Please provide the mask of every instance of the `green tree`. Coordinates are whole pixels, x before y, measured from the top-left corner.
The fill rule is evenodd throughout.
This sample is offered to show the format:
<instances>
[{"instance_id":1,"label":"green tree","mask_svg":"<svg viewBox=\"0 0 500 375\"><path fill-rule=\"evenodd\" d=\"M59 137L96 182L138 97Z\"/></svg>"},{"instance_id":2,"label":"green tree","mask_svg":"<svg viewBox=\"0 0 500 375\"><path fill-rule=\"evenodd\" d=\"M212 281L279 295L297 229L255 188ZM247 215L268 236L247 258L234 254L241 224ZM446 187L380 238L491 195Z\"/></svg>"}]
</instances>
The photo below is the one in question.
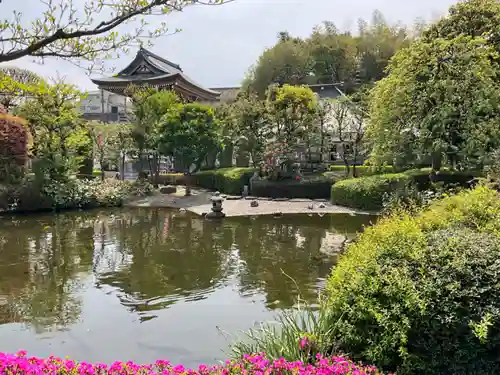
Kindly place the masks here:
<instances>
[{"instance_id":1,"label":"green tree","mask_svg":"<svg viewBox=\"0 0 500 375\"><path fill-rule=\"evenodd\" d=\"M296 85L315 82L314 77L311 78L314 61L307 48L306 42L298 38L292 38L286 33L281 33L278 41L275 46L265 50L256 63L251 69L243 85L243 87L257 93L262 99L265 95L266 91L270 85L275 84L281 85L285 84Z\"/></svg>"},{"instance_id":2,"label":"green tree","mask_svg":"<svg viewBox=\"0 0 500 375\"><path fill-rule=\"evenodd\" d=\"M0 68L0 104L4 106L7 110L11 110L16 105L20 103L23 97L29 97L31 93L42 80L42 78L28 70L15 67L7 67L9 66Z\"/></svg>"},{"instance_id":3,"label":"green tree","mask_svg":"<svg viewBox=\"0 0 500 375\"><path fill-rule=\"evenodd\" d=\"M281 87L274 86L270 87L268 91L267 106L272 124L272 130L270 134L268 145L268 154L271 153L270 158L275 160L278 158L289 163L292 158L299 140L303 141L305 136L306 131L315 119L317 104L317 97L308 87L285 85Z\"/></svg>"},{"instance_id":4,"label":"green tree","mask_svg":"<svg viewBox=\"0 0 500 375\"><path fill-rule=\"evenodd\" d=\"M157 179L159 172L159 133L160 119L173 108L176 108L180 100L178 96L172 91L159 91L151 89L140 89L136 87L129 87L128 94L132 97L134 122L133 123L132 136L136 144L140 160L141 172L143 171L143 160L146 155L150 171L155 174L155 179Z\"/></svg>"},{"instance_id":5,"label":"green tree","mask_svg":"<svg viewBox=\"0 0 500 375\"><path fill-rule=\"evenodd\" d=\"M162 22L159 27L151 27L146 18L157 15L165 16L193 4L222 4L233 0L107 0L86 0L79 2L60 0L55 0L48 2L40 1L41 5L45 8L39 17L23 22L23 13L16 11L9 17L5 17L0 26L0 41L2 45L0 52L0 62L6 62L16 60L25 56L30 56L38 58L55 57L66 59L76 59L87 63L89 68L94 68L101 58L116 57L119 51L126 50L130 44L162 36L171 32L167 26L166 22ZM128 31L119 29L129 23ZM132 23L138 18L139 22Z\"/></svg>"},{"instance_id":6,"label":"green tree","mask_svg":"<svg viewBox=\"0 0 500 375\"><path fill-rule=\"evenodd\" d=\"M403 25L390 25L380 11L375 11L372 17L371 24L361 19L358 24L357 46L358 50L357 55L359 62L359 78L361 83L368 84L379 80L385 76L386 69L390 60L399 49L409 45L410 40L407 28Z\"/></svg>"},{"instance_id":7,"label":"green tree","mask_svg":"<svg viewBox=\"0 0 500 375\"><path fill-rule=\"evenodd\" d=\"M83 96L74 86L60 83L50 84L43 82L32 92L33 98L20 105L15 111L28 121L28 126L32 139L31 151L36 160L36 173L45 179L58 181L67 179L69 175L77 170L85 155L78 154L83 149L88 149L87 145L90 141L82 127L81 117L74 104Z\"/></svg>"},{"instance_id":8,"label":"green tree","mask_svg":"<svg viewBox=\"0 0 500 375\"><path fill-rule=\"evenodd\" d=\"M500 23L500 2L496 0L467 0L458 3L450 8L448 15L429 27L423 34L422 40L429 42L437 38L452 39L459 36L482 37L500 53L500 30L498 26Z\"/></svg>"},{"instance_id":9,"label":"green tree","mask_svg":"<svg viewBox=\"0 0 500 375\"><path fill-rule=\"evenodd\" d=\"M336 83L343 82L350 85L355 77L358 66L357 59L357 51L355 39L349 33L339 33L333 24L326 22L322 26L316 27L307 42L310 53L314 61L313 68L313 73L318 83Z\"/></svg>"},{"instance_id":10,"label":"green tree","mask_svg":"<svg viewBox=\"0 0 500 375\"><path fill-rule=\"evenodd\" d=\"M255 94L250 94L242 96L233 104L232 108L235 125L235 132L237 136L236 141L239 150L248 153L251 157L253 166L256 167L263 161L263 155L267 141L271 131L269 114L264 101L260 100Z\"/></svg>"},{"instance_id":11,"label":"green tree","mask_svg":"<svg viewBox=\"0 0 500 375\"><path fill-rule=\"evenodd\" d=\"M214 150L219 150L221 146L220 137L219 125L215 118L214 110L209 106L196 103L191 103L187 104L178 104L168 111L161 121L159 131L159 142L162 153L166 155L172 155L184 165L189 168L194 164L194 171L198 170L208 154Z\"/></svg>"},{"instance_id":12,"label":"green tree","mask_svg":"<svg viewBox=\"0 0 500 375\"><path fill-rule=\"evenodd\" d=\"M481 163L483 159L499 143L498 124L498 117L500 101L500 88L496 79L497 72L493 61L498 56L485 39L460 36L451 40L435 39L428 43L421 41L414 42L411 46L400 51L391 62L388 76L378 83L372 93L368 133L373 146L372 161L379 165L385 162L392 162L402 166L413 165L423 159L431 159L434 170L439 170L444 159L453 165L460 164L464 166Z\"/></svg>"}]
</instances>

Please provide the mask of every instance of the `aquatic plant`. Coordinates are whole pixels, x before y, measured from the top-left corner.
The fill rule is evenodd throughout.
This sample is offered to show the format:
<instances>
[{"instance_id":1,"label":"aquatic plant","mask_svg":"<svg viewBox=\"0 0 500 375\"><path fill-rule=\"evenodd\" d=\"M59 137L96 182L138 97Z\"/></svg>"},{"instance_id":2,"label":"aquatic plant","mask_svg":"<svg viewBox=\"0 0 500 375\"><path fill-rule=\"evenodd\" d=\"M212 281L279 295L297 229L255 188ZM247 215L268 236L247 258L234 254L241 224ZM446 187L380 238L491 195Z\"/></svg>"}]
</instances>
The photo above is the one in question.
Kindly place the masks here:
<instances>
[{"instance_id":1,"label":"aquatic plant","mask_svg":"<svg viewBox=\"0 0 500 375\"><path fill-rule=\"evenodd\" d=\"M272 361L268 360L264 354L244 355L240 360L227 361L223 364L214 366L201 365L196 369L187 369L181 365L174 366L169 361L159 360L153 364L141 365L130 362L116 362L110 365L102 364L92 364L84 362L77 362L70 359L63 359L52 356L45 358L29 357L24 350L15 354L0 353L0 374L13 375L118 375L241 375L251 374L262 375L274 374L321 375L382 375L375 367L356 364L342 357L326 358L318 354L312 363L308 364L299 361L291 362L284 359L279 359Z\"/></svg>"}]
</instances>

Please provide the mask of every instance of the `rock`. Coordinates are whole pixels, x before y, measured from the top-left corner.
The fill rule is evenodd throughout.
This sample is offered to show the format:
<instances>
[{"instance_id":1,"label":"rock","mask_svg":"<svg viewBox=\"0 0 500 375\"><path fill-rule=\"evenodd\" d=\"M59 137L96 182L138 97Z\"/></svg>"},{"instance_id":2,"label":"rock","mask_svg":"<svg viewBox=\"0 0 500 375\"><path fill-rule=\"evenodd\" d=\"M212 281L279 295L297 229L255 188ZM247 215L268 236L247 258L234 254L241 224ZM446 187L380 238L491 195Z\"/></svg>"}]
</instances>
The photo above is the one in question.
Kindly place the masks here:
<instances>
[{"instance_id":1,"label":"rock","mask_svg":"<svg viewBox=\"0 0 500 375\"><path fill-rule=\"evenodd\" d=\"M313 210L314 208L313 204L309 204L308 207L308 209Z\"/></svg>"},{"instance_id":2,"label":"rock","mask_svg":"<svg viewBox=\"0 0 500 375\"><path fill-rule=\"evenodd\" d=\"M273 213L273 216L276 217L282 217L283 215L284 214L280 211L277 211Z\"/></svg>"},{"instance_id":3,"label":"rock","mask_svg":"<svg viewBox=\"0 0 500 375\"><path fill-rule=\"evenodd\" d=\"M259 205L258 201L254 200L252 202L251 200L250 206L253 207L258 207Z\"/></svg>"},{"instance_id":4,"label":"rock","mask_svg":"<svg viewBox=\"0 0 500 375\"><path fill-rule=\"evenodd\" d=\"M168 185L166 186L162 186L160 189L160 193L163 194L170 194L175 193L177 192L177 188L176 186Z\"/></svg>"},{"instance_id":5,"label":"rock","mask_svg":"<svg viewBox=\"0 0 500 375\"><path fill-rule=\"evenodd\" d=\"M181 208L180 207L179 212L184 213L186 212L186 209L185 208Z\"/></svg>"},{"instance_id":6,"label":"rock","mask_svg":"<svg viewBox=\"0 0 500 375\"><path fill-rule=\"evenodd\" d=\"M320 203L318 206L318 208L326 208L326 205L324 203Z\"/></svg>"}]
</instances>

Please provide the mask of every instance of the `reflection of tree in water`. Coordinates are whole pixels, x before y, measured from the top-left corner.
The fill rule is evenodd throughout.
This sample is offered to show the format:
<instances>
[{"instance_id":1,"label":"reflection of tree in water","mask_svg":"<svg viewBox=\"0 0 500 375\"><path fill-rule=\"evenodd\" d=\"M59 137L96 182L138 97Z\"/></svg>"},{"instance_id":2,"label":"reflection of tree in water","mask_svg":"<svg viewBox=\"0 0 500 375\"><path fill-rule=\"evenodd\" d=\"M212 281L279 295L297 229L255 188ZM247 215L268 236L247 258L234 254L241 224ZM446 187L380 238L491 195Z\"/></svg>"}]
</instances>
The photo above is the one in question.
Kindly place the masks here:
<instances>
[{"instance_id":1,"label":"reflection of tree in water","mask_svg":"<svg viewBox=\"0 0 500 375\"><path fill-rule=\"evenodd\" d=\"M14 322L29 323L39 331L53 327L67 327L77 320L81 311L81 302L78 292L82 291L81 278L94 274L97 280L97 286L108 285L118 290L123 304L137 311L164 308L182 298L188 300L203 298L223 283L237 281L242 294L265 293L268 307L292 307L298 294L311 301L315 299L318 279L326 276L328 268L319 261L321 243L333 226L341 233L353 232L369 219L340 216L320 218L316 217L249 218L229 219L219 222L170 211L145 209L147 210L123 210L26 217L0 222L0 324ZM139 302L159 297L148 305ZM141 320L152 317L142 315Z\"/></svg>"},{"instance_id":2,"label":"reflection of tree in water","mask_svg":"<svg viewBox=\"0 0 500 375\"><path fill-rule=\"evenodd\" d=\"M119 240L117 250L124 253L123 259L131 259L128 263L108 272L103 272L98 276L101 283L116 287L135 300L145 300L163 296L160 305L167 305L174 302L180 297L199 297L213 289L227 272L227 258L230 252L232 237L232 233L225 230L218 223L187 215L175 214L157 210L148 210L132 217L124 216L109 228L110 235ZM150 307L158 308L158 304ZM149 309L145 305L141 309Z\"/></svg>"},{"instance_id":3,"label":"reflection of tree in water","mask_svg":"<svg viewBox=\"0 0 500 375\"><path fill-rule=\"evenodd\" d=\"M92 222L84 215L60 215L47 217L39 216L37 221L30 219L15 219L2 229L3 240L0 246L0 323L18 322L31 324L38 332L51 327L63 328L73 323L78 319L81 309L81 301L75 294L81 287L77 274L81 271L88 271L90 263L85 261L92 257Z\"/></svg>"},{"instance_id":4,"label":"reflection of tree in water","mask_svg":"<svg viewBox=\"0 0 500 375\"><path fill-rule=\"evenodd\" d=\"M240 274L242 294L251 294L257 290L265 292L268 307L275 308L285 308L293 306L296 302L298 296L310 302L315 302L317 295L317 280L327 276L330 266L322 261L324 257L319 252L323 240L328 232L335 232L351 237L371 218L340 215L321 217L312 214L311 216L287 216L277 219L266 217L255 219L243 218L239 220L239 225L235 225L235 236L240 258L246 264Z\"/></svg>"}]
</instances>

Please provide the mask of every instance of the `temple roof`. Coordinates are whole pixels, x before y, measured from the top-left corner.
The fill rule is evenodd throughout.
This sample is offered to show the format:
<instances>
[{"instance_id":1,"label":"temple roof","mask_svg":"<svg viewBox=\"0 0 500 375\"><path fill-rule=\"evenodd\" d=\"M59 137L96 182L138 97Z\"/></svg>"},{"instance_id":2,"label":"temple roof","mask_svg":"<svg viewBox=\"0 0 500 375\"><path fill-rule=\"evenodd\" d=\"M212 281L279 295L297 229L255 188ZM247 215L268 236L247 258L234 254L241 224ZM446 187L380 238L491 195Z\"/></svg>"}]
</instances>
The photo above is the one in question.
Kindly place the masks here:
<instances>
[{"instance_id":1,"label":"temple roof","mask_svg":"<svg viewBox=\"0 0 500 375\"><path fill-rule=\"evenodd\" d=\"M105 89L115 86L122 87L131 84L153 84L183 82L197 90L212 96L218 97L220 93L216 91L209 89L203 87L194 81L184 73L179 65L171 62L141 47L137 53L133 61L126 67L113 77L107 77L92 79L92 82Z\"/></svg>"}]
</instances>

